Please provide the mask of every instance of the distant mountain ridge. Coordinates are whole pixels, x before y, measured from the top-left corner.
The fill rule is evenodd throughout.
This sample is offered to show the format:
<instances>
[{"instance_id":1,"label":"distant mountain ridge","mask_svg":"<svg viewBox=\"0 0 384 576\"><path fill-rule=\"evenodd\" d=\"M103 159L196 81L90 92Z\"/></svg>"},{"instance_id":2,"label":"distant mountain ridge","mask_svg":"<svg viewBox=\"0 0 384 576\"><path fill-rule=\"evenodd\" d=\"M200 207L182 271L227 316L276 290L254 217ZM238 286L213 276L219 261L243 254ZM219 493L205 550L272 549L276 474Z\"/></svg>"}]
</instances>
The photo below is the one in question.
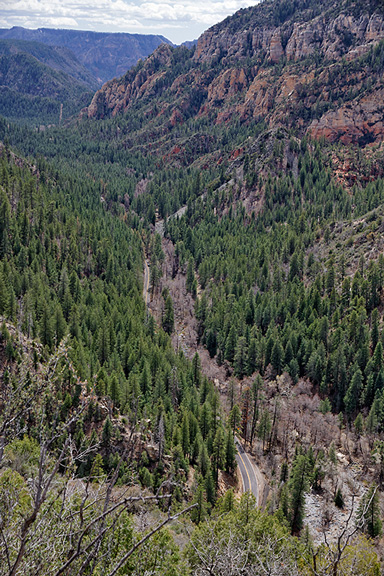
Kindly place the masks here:
<instances>
[{"instance_id":1,"label":"distant mountain ridge","mask_svg":"<svg viewBox=\"0 0 384 576\"><path fill-rule=\"evenodd\" d=\"M64 47L49 46L36 42L16 40L0 40L0 114L11 120L25 122L36 125L57 124L61 120L79 112L90 100L98 86L97 82L90 72L78 61L71 51Z\"/></svg>"},{"instance_id":2,"label":"distant mountain ridge","mask_svg":"<svg viewBox=\"0 0 384 576\"><path fill-rule=\"evenodd\" d=\"M152 35L121 33L107 33L58 29L41 28L34 30L18 27L14 27L10 29L0 29L0 39L6 39L30 41L49 45L69 48L76 56L79 61L92 75L100 85L110 79L123 74L140 59L147 57L162 43L173 44L162 35Z\"/></svg>"},{"instance_id":3,"label":"distant mountain ridge","mask_svg":"<svg viewBox=\"0 0 384 576\"><path fill-rule=\"evenodd\" d=\"M57 71L42 63L29 54L21 52L19 53L0 56L0 86L6 86L15 92L23 94L55 98L61 101L70 94L79 95L85 92L86 88L84 84L77 81L64 72Z\"/></svg>"},{"instance_id":4,"label":"distant mountain ridge","mask_svg":"<svg viewBox=\"0 0 384 576\"><path fill-rule=\"evenodd\" d=\"M22 54L27 54L46 66L56 71L70 76L76 81L82 84L90 90L97 90L98 83L94 76L81 64L71 50L65 47L57 46L51 46L32 41L16 40L9 40L0 40L0 59L16 60Z\"/></svg>"}]
</instances>

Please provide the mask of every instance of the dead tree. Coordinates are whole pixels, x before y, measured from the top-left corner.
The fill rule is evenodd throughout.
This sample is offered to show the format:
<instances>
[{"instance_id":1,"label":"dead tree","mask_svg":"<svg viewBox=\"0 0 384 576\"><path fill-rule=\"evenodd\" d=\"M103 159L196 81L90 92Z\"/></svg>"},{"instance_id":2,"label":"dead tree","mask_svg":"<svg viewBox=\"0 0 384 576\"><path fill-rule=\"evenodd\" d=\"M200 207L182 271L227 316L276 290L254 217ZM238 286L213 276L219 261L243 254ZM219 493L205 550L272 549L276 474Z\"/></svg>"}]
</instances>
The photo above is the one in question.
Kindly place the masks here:
<instances>
[{"instance_id":1,"label":"dead tree","mask_svg":"<svg viewBox=\"0 0 384 576\"><path fill-rule=\"evenodd\" d=\"M137 550L166 525L197 505L190 506L177 513L172 513L174 484L169 481L160 486L155 494L145 493L137 487L117 485L120 467L129 452L129 445L109 477L90 477L83 479L76 478L77 464L95 452L96 446L90 446L84 449L78 448L74 439L75 429L93 398L85 383L79 380L68 356L68 350L65 341L51 357L32 377L26 377L28 366L21 368L17 396L10 390L3 390L8 402L6 409L0 415L1 446L0 459L0 576L40 575L51 576L93 574L102 572L107 576L112 576L124 567ZM29 415L33 417L34 429L38 431L38 460L27 480L6 462L7 445L24 433L19 424L19 419L24 419ZM129 517L137 508L154 502L169 510L156 526L145 534L136 534ZM63 401L58 401L58 391L62 384L62 375L67 368L72 372L81 391L78 404L63 417Z\"/></svg>"}]
</instances>

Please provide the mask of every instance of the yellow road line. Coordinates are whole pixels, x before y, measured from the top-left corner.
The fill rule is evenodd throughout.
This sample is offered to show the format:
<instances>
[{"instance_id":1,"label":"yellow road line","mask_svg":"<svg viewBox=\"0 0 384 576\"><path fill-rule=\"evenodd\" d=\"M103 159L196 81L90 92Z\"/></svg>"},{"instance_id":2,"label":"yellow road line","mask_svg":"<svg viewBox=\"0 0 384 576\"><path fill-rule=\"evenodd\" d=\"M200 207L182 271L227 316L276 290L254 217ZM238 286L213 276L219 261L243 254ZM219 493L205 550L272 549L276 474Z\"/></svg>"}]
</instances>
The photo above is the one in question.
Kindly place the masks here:
<instances>
[{"instance_id":1,"label":"yellow road line","mask_svg":"<svg viewBox=\"0 0 384 576\"><path fill-rule=\"evenodd\" d=\"M249 490L252 492L251 482L248 470L240 453L239 451L238 454L243 464L248 478L249 484Z\"/></svg>"}]
</instances>

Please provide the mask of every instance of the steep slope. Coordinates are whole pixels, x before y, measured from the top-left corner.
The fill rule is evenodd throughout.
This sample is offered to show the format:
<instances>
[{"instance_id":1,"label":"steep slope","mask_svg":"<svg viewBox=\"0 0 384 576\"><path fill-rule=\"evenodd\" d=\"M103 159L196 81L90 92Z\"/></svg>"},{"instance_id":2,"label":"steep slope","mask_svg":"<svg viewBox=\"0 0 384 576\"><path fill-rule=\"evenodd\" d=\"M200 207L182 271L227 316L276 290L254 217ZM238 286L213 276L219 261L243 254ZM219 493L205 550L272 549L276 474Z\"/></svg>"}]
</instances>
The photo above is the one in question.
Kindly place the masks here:
<instances>
[{"instance_id":1,"label":"steep slope","mask_svg":"<svg viewBox=\"0 0 384 576\"><path fill-rule=\"evenodd\" d=\"M59 72L63 72L82 84L90 90L97 90L98 83L91 73L80 63L74 54L68 48L56 46L49 46L39 42L16 40L0 40L0 57L7 57L14 56L17 54L28 54L43 64Z\"/></svg>"},{"instance_id":2,"label":"steep slope","mask_svg":"<svg viewBox=\"0 0 384 576\"><path fill-rule=\"evenodd\" d=\"M0 85L9 87L14 91L23 94L29 94L38 96L51 97L59 99L76 97L88 90L84 84L77 81L64 72L59 72L48 66L40 62L32 56L26 53L20 52L21 53L4 55L0 56Z\"/></svg>"},{"instance_id":3,"label":"steep slope","mask_svg":"<svg viewBox=\"0 0 384 576\"><path fill-rule=\"evenodd\" d=\"M60 30L42 28L35 30L31 30L20 27L14 27L10 29L0 29L0 39L14 39L34 41L53 46L67 47L76 55L78 59L100 84L123 73L140 59L144 58L150 54L162 43L170 43L164 36L121 33L101 33L88 31Z\"/></svg>"},{"instance_id":4,"label":"steep slope","mask_svg":"<svg viewBox=\"0 0 384 576\"><path fill-rule=\"evenodd\" d=\"M172 468L184 483L188 458L198 463L193 488L200 502L213 504L219 478L218 464L224 453L223 434L214 428L227 419L219 413L218 391L224 397L231 412L228 440L238 427L243 441L257 456L271 480L270 512L278 511L296 535L303 528L304 492L311 490L318 539L331 524L334 539L347 531L334 521L334 493L342 491L351 524L356 492L362 497L368 482L383 483L384 402L383 317L384 304L383 211L384 194L383 165L372 142L381 142L380 101L373 98L381 89L382 64L381 13L379 4L358 2L338 5L328 2L270 2L235 15L203 36L195 52L163 46L119 80L109 82L94 98L91 106L70 127L32 134L0 123L1 138L12 136L27 154L39 155L36 193L46 190L47 202L37 202L30 181L25 178L19 192L25 195L26 215L17 207L13 166L0 172L4 190L12 191L3 224L4 281L10 277L7 304L16 321L38 331L42 342L52 347L55 340L44 319L55 318L55 332L67 326L75 342L76 362L89 381L97 371L97 395L108 393L130 422L140 408L145 431L153 432L157 449L143 459L140 473L146 485L158 486L157 459L165 446L171 448ZM326 116L347 109L357 133L338 128L319 142L307 138ZM304 27L307 39L319 20L318 50L286 54L296 25ZM144 310L137 276L143 250L146 259L145 298L157 315L159 327ZM332 37L332 23L342 16L355 33ZM55 160L51 180L47 180L41 156ZM174 356L160 325L172 336L180 353ZM216 388L202 377L208 361ZM294 498L298 481L301 487L299 500ZM194 357L189 366L181 352ZM287 574L299 574L299 569L289 568ZM42 278L42 289L31 275ZM300 499L298 515L292 508Z\"/></svg>"},{"instance_id":5,"label":"steep slope","mask_svg":"<svg viewBox=\"0 0 384 576\"><path fill-rule=\"evenodd\" d=\"M9 119L26 121L31 124L42 124L59 123L60 119L77 113L91 99L94 83L88 75L86 83L61 70L57 70L39 60L28 52L24 51L22 45L16 49L0 43L0 114ZM47 60L51 60L51 54L46 54Z\"/></svg>"},{"instance_id":6,"label":"steep slope","mask_svg":"<svg viewBox=\"0 0 384 576\"><path fill-rule=\"evenodd\" d=\"M253 8L241 11L205 32L199 39L195 51L186 53L182 48L160 47L150 58L120 79L108 82L95 96L87 112L90 118L114 117L128 109L146 121L140 136L140 142L150 141L152 149L164 149L164 141L171 132L173 145L182 125L184 135L196 121L214 126L239 123L246 125L262 120L270 126L283 125L301 135L309 134L317 138L324 137L332 141L363 144L382 141L384 134L382 111L383 47L380 43L384 38L384 17L382 4L379 0L336 3L332 0L315 3L311 0L298 0L294 2L264 2ZM204 146L211 151L218 147L216 142ZM184 141L176 146L184 148Z\"/></svg>"}]
</instances>

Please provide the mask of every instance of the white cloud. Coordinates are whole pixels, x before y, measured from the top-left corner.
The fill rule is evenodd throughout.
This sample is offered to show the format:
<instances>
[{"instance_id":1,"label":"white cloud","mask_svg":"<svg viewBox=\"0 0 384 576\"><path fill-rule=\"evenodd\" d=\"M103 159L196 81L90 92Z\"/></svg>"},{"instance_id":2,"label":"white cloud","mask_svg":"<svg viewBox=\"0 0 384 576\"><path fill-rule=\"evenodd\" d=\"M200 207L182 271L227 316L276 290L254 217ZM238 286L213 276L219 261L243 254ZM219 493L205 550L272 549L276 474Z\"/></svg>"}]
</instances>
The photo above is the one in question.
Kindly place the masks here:
<instances>
[{"instance_id":1,"label":"white cloud","mask_svg":"<svg viewBox=\"0 0 384 576\"><path fill-rule=\"evenodd\" d=\"M35 19L27 20L24 25L25 27L30 28L44 27L53 28L69 28L74 29L78 28L78 22L74 18L64 17L47 16L47 17L39 19Z\"/></svg>"},{"instance_id":2,"label":"white cloud","mask_svg":"<svg viewBox=\"0 0 384 576\"><path fill-rule=\"evenodd\" d=\"M259 0L143 0L63 0L1 0L0 7L0 26L5 27L10 27L15 25L29 27L62 27L78 29L89 29L103 31L119 31L163 34L175 42L196 38L206 28L242 8L255 4Z\"/></svg>"}]
</instances>

